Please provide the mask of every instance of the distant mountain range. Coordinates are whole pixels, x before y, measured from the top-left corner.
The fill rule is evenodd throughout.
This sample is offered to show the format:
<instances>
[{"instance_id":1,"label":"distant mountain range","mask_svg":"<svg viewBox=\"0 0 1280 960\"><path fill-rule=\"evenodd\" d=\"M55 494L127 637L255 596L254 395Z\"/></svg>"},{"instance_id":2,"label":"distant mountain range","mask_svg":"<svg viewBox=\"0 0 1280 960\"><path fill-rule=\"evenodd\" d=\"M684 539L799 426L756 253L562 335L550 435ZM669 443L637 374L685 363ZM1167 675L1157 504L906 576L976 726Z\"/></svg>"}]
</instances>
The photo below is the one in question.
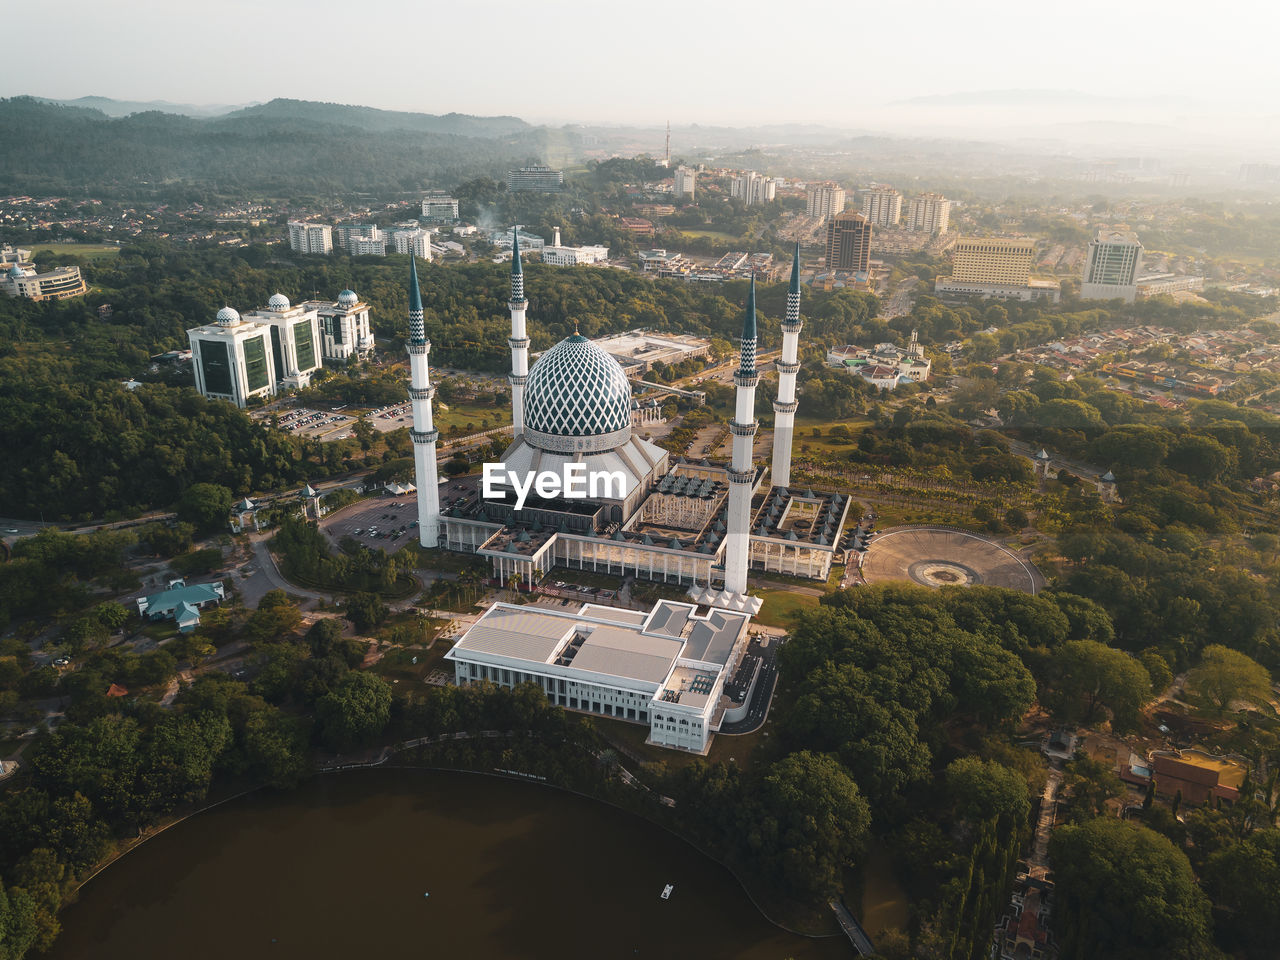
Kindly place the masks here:
<instances>
[{"instance_id":1,"label":"distant mountain range","mask_svg":"<svg viewBox=\"0 0 1280 960\"><path fill-rule=\"evenodd\" d=\"M195 117L159 109L116 115L83 104L65 105L28 96L0 100L0 192L92 196L118 189L149 194L191 187L201 194L266 194L279 197L359 192L406 193L482 175L497 176L532 157L547 156L552 137L557 151L573 150L573 135L534 127L515 117L437 116L295 100L275 100L213 116Z\"/></svg>"},{"instance_id":2,"label":"distant mountain range","mask_svg":"<svg viewBox=\"0 0 1280 960\"><path fill-rule=\"evenodd\" d=\"M195 117L210 117L224 115L247 105L225 105L207 104L203 105L183 104L160 100L142 102L138 101L120 100L98 96L85 96L74 99L58 99L38 97L33 98L47 103L98 110L109 117L123 117L134 113L149 112L153 111Z\"/></svg>"},{"instance_id":3,"label":"distant mountain range","mask_svg":"<svg viewBox=\"0 0 1280 960\"><path fill-rule=\"evenodd\" d=\"M243 108L229 113L228 118L246 117L299 120L353 127L372 132L381 132L398 130L477 137L504 137L528 132L534 129L530 124L514 116L481 117L455 113L443 115L384 110L370 107L287 99L274 99L267 103Z\"/></svg>"},{"instance_id":4,"label":"distant mountain range","mask_svg":"<svg viewBox=\"0 0 1280 960\"><path fill-rule=\"evenodd\" d=\"M534 128L523 120L513 116L483 117L454 113L442 115L386 110L362 106L278 98L265 103L244 105L198 105L173 103L168 101L129 101L97 96L86 96L71 100L31 97L41 102L76 108L96 110L110 118L122 118L138 113L157 112L195 118L240 117L299 120L353 127L372 132L381 132L398 130L480 137L503 137L528 131Z\"/></svg>"}]
</instances>

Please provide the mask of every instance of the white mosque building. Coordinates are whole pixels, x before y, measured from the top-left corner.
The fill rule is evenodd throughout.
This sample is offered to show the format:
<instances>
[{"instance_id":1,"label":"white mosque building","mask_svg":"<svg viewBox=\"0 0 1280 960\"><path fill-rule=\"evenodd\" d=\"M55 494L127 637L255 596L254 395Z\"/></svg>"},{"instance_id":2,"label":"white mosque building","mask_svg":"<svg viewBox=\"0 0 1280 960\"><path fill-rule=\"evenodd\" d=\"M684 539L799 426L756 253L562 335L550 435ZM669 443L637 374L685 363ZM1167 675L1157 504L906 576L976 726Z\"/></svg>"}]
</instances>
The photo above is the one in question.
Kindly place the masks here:
<instances>
[{"instance_id":1,"label":"white mosque building","mask_svg":"<svg viewBox=\"0 0 1280 960\"><path fill-rule=\"evenodd\" d=\"M646 613L587 604L574 612L494 604L449 651L457 682L537 683L561 706L650 724L652 743L705 753L712 734L733 711L722 693L746 651L748 622L761 603L746 591L749 570L768 571L826 581L850 504L848 495L789 487L800 315L798 249L787 300L771 466L754 461L757 316L753 278L744 315L730 462L688 462L633 434L631 387L618 360L577 332L545 351L529 369L523 272L518 240L513 245L510 301L514 440L502 456L501 470L519 478L571 470L616 476L619 481L584 498L531 489L523 499L510 484L496 484L487 498L481 476L464 476L439 484L424 320L415 265L410 276L410 355L420 539L422 546L476 554L489 560L500 583L532 586L558 567L664 582L687 587L690 602L661 601Z\"/></svg>"},{"instance_id":2,"label":"white mosque building","mask_svg":"<svg viewBox=\"0 0 1280 960\"><path fill-rule=\"evenodd\" d=\"M530 587L558 566L683 585L706 593L728 589L747 610L745 571L773 572L826 581L850 504L847 495L790 487L791 438L795 409L799 316L798 262L794 265L784 322L772 466L753 460L756 321L754 282L745 313L741 364L736 379L738 397L733 424L734 455L731 463L677 459L632 432L632 389L618 361L577 332L543 353L529 370L523 273L518 244L513 253L510 298L514 440L502 456L502 467L513 472L556 471L577 463L589 474L600 471L621 473L623 486L591 499L544 498L531 491L518 511L514 494L485 500L480 476L459 477L439 486L439 516L433 524L420 517L421 545L477 554L491 561L495 578ZM417 484L420 498L437 489L420 469ZM428 388L415 381L412 390Z\"/></svg>"}]
</instances>

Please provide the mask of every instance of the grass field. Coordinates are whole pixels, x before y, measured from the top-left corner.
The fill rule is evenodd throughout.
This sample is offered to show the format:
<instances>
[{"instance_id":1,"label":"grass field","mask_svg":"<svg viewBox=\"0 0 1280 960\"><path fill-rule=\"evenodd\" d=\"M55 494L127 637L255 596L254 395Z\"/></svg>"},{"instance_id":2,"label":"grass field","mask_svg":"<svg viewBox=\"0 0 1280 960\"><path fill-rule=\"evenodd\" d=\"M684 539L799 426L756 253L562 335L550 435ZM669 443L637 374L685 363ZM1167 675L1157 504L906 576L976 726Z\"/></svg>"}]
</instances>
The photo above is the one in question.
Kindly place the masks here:
<instances>
[{"instance_id":1,"label":"grass field","mask_svg":"<svg viewBox=\"0 0 1280 960\"><path fill-rule=\"evenodd\" d=\"M100 259L112 257L118 255L120 249L117 245L105 244L75 243L42 243L31 246L33 256L42 251L48 251L58 254L69 254L88 259Z\"/></svg>"},{"instance_id":2,"label":"grass field","mask_svg":"<svg viewBox=\"0 0 1280 960\"><path fill-rule=\"evenodd\" d=\"M765 601L760 611L753 620L762 625L786 629L790 627L795 614L818 608L819 601L817 597L788 591L763 588L753 591Z\"/></svg>"},{"instance_id":3,"label":"grass field","mask_svg":"<svg viewBox=\"0 0 1280 960\"><path fill-rule=\"evenodd\" d=\"M710 239L717 242L732 244L739 243L742 238L719 231L700 229L689 229L681 228L681 233L691 237L702 237Z\"/></svg>"},{"instance_id":4,"label":"grass field","mask_svg":"<svg viewBox=\"0 0 1280 960\"><path fill-rule=\"evenodd\" d=\"M455 425L464 432L479 432L486 428L482 425L487 419L489 430L511 423L511 412L509 406L491 406L463 403L449 404L447 410L443 410L438 402L434 411L434 426L444 434L448 434ZM472 425L472 431L465 430L468 423Z\"/></svg>"}]
</instances>

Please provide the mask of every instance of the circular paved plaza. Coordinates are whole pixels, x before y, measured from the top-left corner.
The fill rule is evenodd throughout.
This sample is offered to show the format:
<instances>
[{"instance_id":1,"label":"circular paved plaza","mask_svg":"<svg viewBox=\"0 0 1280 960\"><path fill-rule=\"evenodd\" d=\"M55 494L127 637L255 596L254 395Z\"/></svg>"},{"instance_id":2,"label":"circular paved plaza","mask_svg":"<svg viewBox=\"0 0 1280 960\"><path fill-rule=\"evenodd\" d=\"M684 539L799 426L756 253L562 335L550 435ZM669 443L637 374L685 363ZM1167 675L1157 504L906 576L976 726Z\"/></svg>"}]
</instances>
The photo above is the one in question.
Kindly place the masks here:
<instances>
[{"instance_id":1,"label":"circular paved plaza","mask_svg":"<svg viewBox=\"0 0 1280 960\"><path fill-rule=\"evenodd\" d=\"M868 583L908 580L928 587L985 585L1009 588L1035 594L1043 584L1043 579L1035 567L998 543L969 532L946 528L923 528L909 527L886 530L873 540L862 568L862 575Z\"/></svg>"}]
</instances>

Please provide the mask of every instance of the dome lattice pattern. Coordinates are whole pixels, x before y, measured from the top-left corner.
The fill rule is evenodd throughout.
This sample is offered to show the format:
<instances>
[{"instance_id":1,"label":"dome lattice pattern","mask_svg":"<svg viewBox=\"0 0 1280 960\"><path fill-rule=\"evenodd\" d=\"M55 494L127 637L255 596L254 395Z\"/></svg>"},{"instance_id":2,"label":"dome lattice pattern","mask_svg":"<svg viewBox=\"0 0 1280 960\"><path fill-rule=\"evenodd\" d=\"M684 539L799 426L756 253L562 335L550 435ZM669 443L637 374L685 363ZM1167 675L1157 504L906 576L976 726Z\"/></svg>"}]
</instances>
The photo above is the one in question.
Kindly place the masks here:
<instances>
[{"instance_id":1,"label":"dome lattice pattern","mask_svg":"<svg viewBox=\"0 0 1280 960\"><path fill-rule=\"evenodd\" d=\"M539 358L529 373L525 396L525 426L531 443L544 449L561 451L609 449L626 441L630 435L631 388L621 367L613 357L581 335L576 334L562 341Z\"/></svg>"}]
</instances>

